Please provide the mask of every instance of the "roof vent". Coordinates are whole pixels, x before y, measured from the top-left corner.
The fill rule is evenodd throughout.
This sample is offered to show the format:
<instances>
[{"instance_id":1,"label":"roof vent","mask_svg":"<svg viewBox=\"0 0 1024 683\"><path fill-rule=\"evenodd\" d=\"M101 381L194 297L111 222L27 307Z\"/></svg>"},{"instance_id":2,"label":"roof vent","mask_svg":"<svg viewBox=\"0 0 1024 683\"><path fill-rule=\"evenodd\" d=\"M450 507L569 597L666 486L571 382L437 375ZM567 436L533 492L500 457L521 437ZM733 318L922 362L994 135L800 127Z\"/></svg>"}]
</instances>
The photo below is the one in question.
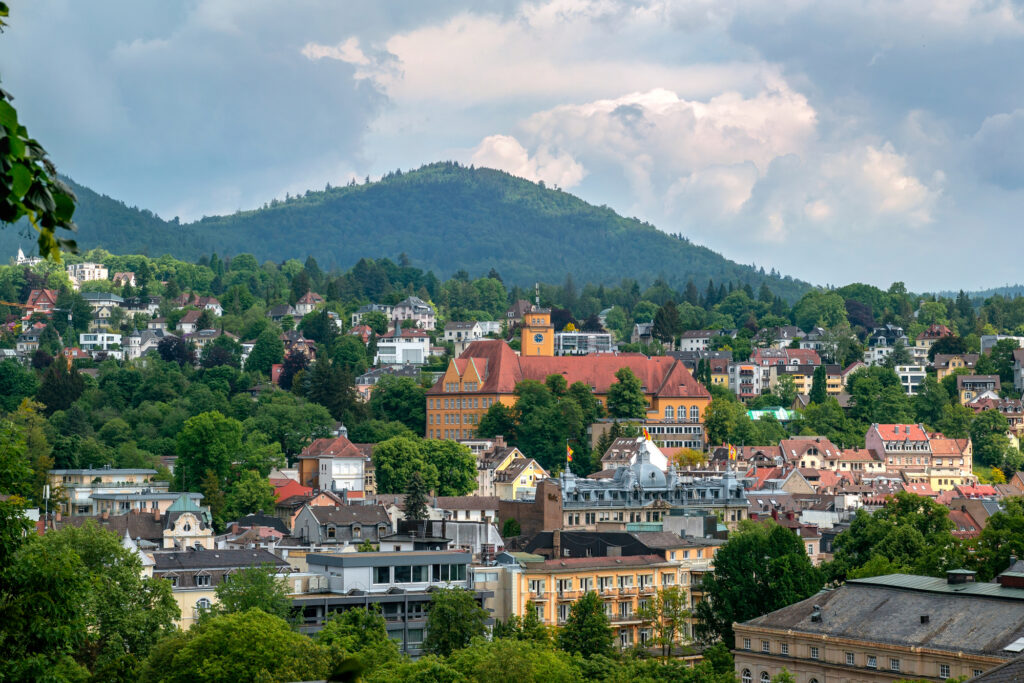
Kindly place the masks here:
<instances>
[{"instance_id":1,"label":"roof vent","mask_svg":"<svg viewBox=\"0 0 1024 683\"><path fill-rule=\"evenodd\" d=\"M928 615L921 615L920 618L920 623L923 624L928 624L930 620L930 616Z\"/></svg>"},{"instance_id":2,"label":"roof vent","mask_svg":"<svg viewBox=\"0 0 1024 683\"><path fill-rule=\"evenodd\" d=\"M817 623L821 623L822 619L821 607L818 605L814 605L813 610L811 616L811 621Z\"/></svg>"}]
</instances>

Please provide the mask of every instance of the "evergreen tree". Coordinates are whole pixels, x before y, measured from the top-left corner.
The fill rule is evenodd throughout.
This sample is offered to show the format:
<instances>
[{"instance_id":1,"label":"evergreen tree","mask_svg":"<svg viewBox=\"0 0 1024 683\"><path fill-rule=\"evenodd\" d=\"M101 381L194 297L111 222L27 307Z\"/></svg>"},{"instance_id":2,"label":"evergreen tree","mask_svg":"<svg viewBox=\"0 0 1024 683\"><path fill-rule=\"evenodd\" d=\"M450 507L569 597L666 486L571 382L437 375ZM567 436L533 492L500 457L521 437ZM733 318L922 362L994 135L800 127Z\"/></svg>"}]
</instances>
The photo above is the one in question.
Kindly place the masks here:
<instances>
[{"instance_id":1,"label":"evergreen tree","mask_svg":"<svg viewBox=\"0 0 1024 683\"><path fill-rule=\"evenodd\" d=\"M820 404L824 402L827 397L827 390L826 385L827 379L825 365L820 365L814 369L812 380L812 385L809 396L809 402L815 404Z\"/></svg>"},{"instance_id":2,"label":"evergreen tree","mask_svg":"<svg viewBox=\"0 0 1024 683\"><path fill-rule=\"evenodd\" d=\"M66 410L78 399L85 389L84 379L74 367L69 369L66 362L52 362L44 373L35 398L45 405L47 416L58 410Z\"/></svg>"},{"instance_id":3,"label":"evergreen tree","mask_svg":"<svg viewBox=\"0 0 1024 683\"><path fill-rule=\"evenodd\" d=\"M473 639L485 635L487 631L485 623L490 614L478 604L472 592L459 588L442 588L433 594L428 612L427 633L423 643L423 649L428 653L448 657L454 651L468 646Z\"/></svg>"},{"instance_id":4,"label":"evergreen tree","mask_svg":"<svg viewBox=\"0 0 1024 683\"><path fill-rule=\"evenodd\" d=\"M607 399L609 413L612 417L621 418L633 418L642 419L646 417L648 405L643 392L642 384L629 367L622 367L615 373L616 381L610 386Z\"/></svg>"},{"instance_id":5,"label":"evergreen tree","mask_svg":"<svg viewBox=\"0 0 1024 683\"><path fill-rule=\"evenodd\" d=\"M258 372L269 377L271 370L271 366L277 363L281 363L284 357L284 344L276 330L269 326L258 337L248 357L245 368L247 372Z\"/></svg>"},{"instance_id":6,"label":"evergreen tree","mask_svg":"<svg viewBox=\"0 0 1024 683\"><path fill-rule=\"evenodd\" d=\"M608 618L604 610L604 603L595 591L589 591L572 605L568 619L557 635L557 646L567 653L578 654L588 658L597 655L610 655L613 647L613 636Z\"/></svg>"},{"instance_id":7,"label":"evergreen tree","mask_svg":"<svg viewBox=\"0 0 1024 683\"><path fill-rule=\"evenodd\" d=\"M403 507L403 511L407 520L424 520L428 519L429 515L427 503L427 488L422 477L419 472L414 472L409 480L409 484L405 492L406 494Z\"/></svg>"}]
</instances>

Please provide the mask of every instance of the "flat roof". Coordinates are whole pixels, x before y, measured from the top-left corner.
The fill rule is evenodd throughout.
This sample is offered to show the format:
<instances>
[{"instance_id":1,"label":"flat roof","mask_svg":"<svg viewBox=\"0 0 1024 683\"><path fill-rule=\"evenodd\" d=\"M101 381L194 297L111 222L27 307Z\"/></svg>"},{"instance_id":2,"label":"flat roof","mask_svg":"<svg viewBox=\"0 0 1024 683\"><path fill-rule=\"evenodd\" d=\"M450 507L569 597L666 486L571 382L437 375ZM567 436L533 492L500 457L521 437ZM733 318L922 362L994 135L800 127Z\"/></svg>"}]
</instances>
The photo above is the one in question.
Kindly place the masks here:
<instances>
[{"instance_id":1,"label":"flat roof","mask_svg":"<svg viewBox=\"0 0 1024 683\"><path fill-rule=\"evenodd\" d=\"M375 552L337 553L333 554L317 553L306 555L307 564L315 564L327 566L350 567L400 566L409 566L421 564L425 562L430 564L443 562L457 564L470 564L472 559L471 553L459 551L381 551Z\"/></svg>"},{"instance_id":2,"label":"flat roof","mask_svg":"<svg viewBox=\"0 0 1024 683\"><path fill-rule=\"evenodd\" d=\"M57 469L49 470L49 474L75 474L90 475L133 474L157 474L157 471L153 469L115 469L97 468L95 469Z\"/></svg>"}]
</instances>

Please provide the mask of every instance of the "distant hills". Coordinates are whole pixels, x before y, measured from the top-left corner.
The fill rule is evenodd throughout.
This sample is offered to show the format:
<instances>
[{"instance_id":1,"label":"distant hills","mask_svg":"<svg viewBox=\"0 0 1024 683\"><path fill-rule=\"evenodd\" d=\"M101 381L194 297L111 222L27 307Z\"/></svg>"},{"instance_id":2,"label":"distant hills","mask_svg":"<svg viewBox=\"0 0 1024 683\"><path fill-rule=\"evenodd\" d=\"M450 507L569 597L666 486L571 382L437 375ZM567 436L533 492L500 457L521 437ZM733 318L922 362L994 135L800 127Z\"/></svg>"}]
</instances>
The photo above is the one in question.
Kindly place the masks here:
<instances>
[{"instance_id":1,"label":"distant hills","mask_svg":"<svg viewBox=\"0 0 1024 683\"><path fill-rule=\"evenodd\" d=\"M397 259L403 252L412 264L446 277L463 268L474 278L495 269L508 284L530 285L535 281L558 283L571 273L577 283L613 284L634 277L644 287L660 277L679 289L691 278L702 292L709 280L751 285L756 289L764 282L777 294L792 302L811 286L793 278L769 275L635 219L625 218L606 207L595 207L570 194L491 169L471 168L452 163L435 163L414 171L390 173L379 181L311 192L257 209L180 225L72 183L80 202L74 218L80 229L76 238L83 251L98 246L115 253L169 254L189 261L214 251L222 256L248 252L262 260L304 259L312 253L323 268L348 268L363 257ZM11 228L0 230L0 253L11 253L28 242Z\"/></svg>"}]
</instances>

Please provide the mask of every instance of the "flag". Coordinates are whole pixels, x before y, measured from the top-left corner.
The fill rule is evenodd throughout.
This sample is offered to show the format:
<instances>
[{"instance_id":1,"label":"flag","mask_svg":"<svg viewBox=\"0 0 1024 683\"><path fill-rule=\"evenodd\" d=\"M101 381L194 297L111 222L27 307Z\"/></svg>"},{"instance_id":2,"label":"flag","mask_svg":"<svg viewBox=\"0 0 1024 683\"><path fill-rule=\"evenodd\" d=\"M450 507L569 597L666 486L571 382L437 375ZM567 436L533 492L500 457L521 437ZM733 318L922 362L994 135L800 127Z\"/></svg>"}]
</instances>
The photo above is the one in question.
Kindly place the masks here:
<instances>
[{"instance_id":1,"label":"flag","mask_svg":"<svg viewBox=\"0 0 1024 683\"><path fill-rule=\"evenodd\" d=\"M729 460L737 460L737 450L735 446L729 444Z\"/></svg>"},{"instance_id":2,"label":"flag","mask_svg":"<svg viewBox=\"0 0 1024 683\"><path fill-rule=\"evenodd\" d=\"M642 428L642 429L645 440L650 441L651 439L650 435L646 427Z\"/></svg>"},{"instance_id":3,"label":"flag","mask_svg":"<svg viewBox=\"0 0 1024 683\"><path fill-rule=\"evenodd\" d=\"M574 452L572 448L567 444L566 446L567 452L567 462L572 462L572 457Z\"/></svg>"}]
</instances>

